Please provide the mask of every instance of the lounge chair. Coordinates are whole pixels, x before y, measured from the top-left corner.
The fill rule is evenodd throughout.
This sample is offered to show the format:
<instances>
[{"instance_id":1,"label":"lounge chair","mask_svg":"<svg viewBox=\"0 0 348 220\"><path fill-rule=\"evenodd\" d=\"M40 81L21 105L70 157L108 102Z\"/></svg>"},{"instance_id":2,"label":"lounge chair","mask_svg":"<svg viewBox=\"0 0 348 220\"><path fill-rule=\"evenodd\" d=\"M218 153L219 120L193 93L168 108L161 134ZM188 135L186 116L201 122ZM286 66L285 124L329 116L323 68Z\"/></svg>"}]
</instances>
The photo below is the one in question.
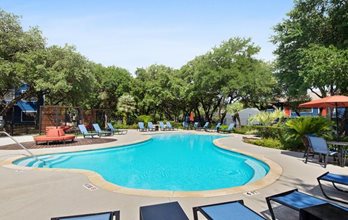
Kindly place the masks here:
<instances>
[{"instance_id":1,"label":"lounge chair","mask_svg":"<svg viewBox=\"0 0 348 220\"><path fill-rule=\"evenodd\" d=\"M214 127L216 128L207 130L205 131L214 132L218 132L221 126L221 123L219 123Z\"/></svg>"},{"instance_id":2,"label":"lounge chair","mask_svg":"<svg viewBox=\"0 0 348 220\"><path fill-rule=\"evenodd\" d=\"M122 134L120 135L127 134L127 130L120 129L114 128L112 124L111 123L107 123L108 128L113 134L117 133L115 134Z\"/></svg>"},{"instance_id":3,"label":"lounge chair","mask_svg":"<svg viewBox=\"0 0 348 220\"><path fill-rule=\"evenodd\" d=\"M198 220L198 212L200 212L205 218L210 219L223 219L244 220L260 220L265 219L257 213L252 210L246 206L244 204L243 200L239 200L237 201L227 202L215 204L196 207L193 208L193 210L194 220Z\"/></svg>"},{"instance_id":4,"label":"lounge chair","mask_svg":"<svg viewBox=\"0 0 348 220\"><path fill-rule=\"evenodd\" d=\"M329 199L335 201L343 203L348 204L348 200L344 200L333 198L327 195L324 191L321 181L326 181L332 183L333 187L339 191L341 192L348 193L348 192L347 188L343 189L338 187L337 184L339 185L343 185L348 186L348 175L340 175L327 172L317 178L320 188L324 196Z\"/></svg>"},{"instance_id":5,"label":"lounge chair","mask_svg":"<svg viewBox=\"0 0 348 220\"><path fill-rule=\"evenodd\" d=\"M206 122L204 126L203 127L203 128L206 132L209 128L209 122Z\"/></svg>"},{"instance_id":6,"label":"lounge chair","mask_svg":"<svg viewBox=\"0 0 348 220\"><path fill-rule=\"evenodd\" d=\"M234 123L230 123L230 124L227 129L219 129L219 132L226 133L231 133L232 132L235 125Z\"/></svg>"},{"instance_id":7,"label":"lounge chair","mask_svg":"<svg viewBox=\"0 0 348 220\"><path fill-rule=\"evenodd\" d=\"M181 207L178 202L169 202L171 203L166 203L154 205L140 207L140 220L189 220L189 219Z\"/></svg>"},{"instance_id":8,"label":"lounge chair","mask_svg":"<svg viewBox=\"0 0 348 220\"><path fill-rule=\"evenodd\" d=\"M94 129L99 135L100 136L104 135L105 136L111 136L113 133L111 131L107 131L101 130L100 126L98 125L100 124L95 123L93 124L92 125Z\"/></svg>"},{"instance_id":9,"label":"lounge chair","mask_svg":"<svg viewBox=\"0 0 348 220\"><path fill-rule=\"evenodd\" d=\"M85 126L86 125L81 124L79 125L78 126L80 131L84 137L84 138L89 137L93 138L94 136L98 136L100 137L98 133L92 132L88 132Z\"/></svg>"},{"instance_id":10,"label":"lounge chair","mask_svg":"<svg viewBox=\"0 0 348 220\"><path fill-rule=\"evenodd\" d=\"M167 120L166 125L168 130L174 130L174 127L172 127L171 123L168 121Z\"/></svg>"},{"instance_id":11,"label":"lounge chair","mask_svg":"<svg viewBox=\"0 0 348 220\"><path fill-rule=\"evenodd\" d=\"M148 130L151 131L155 131L156 130L152 122L148 122L147 127Z\"/></svg>"},{"instance_id":12,"label":"lounge chair","mask_svg":"<svg viewBox=\"0 0 348 220\"><path fill-rule=\"evenodd\" d=\"M272 219L275 220L275 215L273 209L271 205L271 201L273 201L281 204L297 211L307 208L319 205L328 204L329 202L326 201L310 195L300 192L296 189L274 195L266 198L267 203ZM344 207L330 203L330 204L335 206L346 211L348 211L348 209Z\"/></svg>"},{"instance_id":13,"label":"lounge chair","mask_svg":"<svg viewBox=\"0 0 348 220\"><path fill-rule=\"evenodd\" d=\"M160 120L159 125L160 130L165 131L166 129L165 125L164 124L162 120L161 122Z\"/></svg>"},{"instance_id":14,"label":"lounge chair","mask_svg":"<svg viewBox=\"0 0 348 220\"><path fill-rule=\"evenodd\" d=\"M138 122L138 130L141 131L139 132L146 131L146 128L144 126L144 122Z\"/></svg>"},{"instance_id":15,"label":"lounge chair","mask_svg":"<svg viewBox=\"0 0 348 220\"><path fill-rule=\"evenodd\" d=\"M187 129L188 131L189 127L189 124L188 123L184 121L182 124L183 125L183 129Z\"/></svg>"},{"instance_id":16,"label":"lounge chair","mask_svg":"<svg viewBox=\"0 0 348 220\"><path fill-rule=\"evenodd\" d=\"M201 128L199 122L194 122L194 129L196 130L200 130Z\"/></svg>"},{"instance_id":17,"label":"lounge chair","mask_svg":"<svg viewBox=\"0 0 348 220\"><path fill-rule=\"evenodd\" d=\"M331 151L330 151L326 142L324 138L306 135L305 137L308 139L309 146L307 149L306 155L305 158L305 163L309 162L308 161L308 157L310 156L310 151L312 151L312 156L314 157L317 153L319 156L319 163L322 155L324 158L324 167L325 169L328 161L328 157L337 155L337 152Z\"/></svg>"},{"instance_id":18,"label":"lounge chair","mask_svg":"<svg viewBox=\"0 0 348 220\"><path fill-rule=\"evenodd\" d=\"M72 216L56 217L50 219L52 220L90 220L120 220L120 213L119 211L116 211L112 212L106 212L89 214L77 215Z\"/></svg>"}]
</instances>

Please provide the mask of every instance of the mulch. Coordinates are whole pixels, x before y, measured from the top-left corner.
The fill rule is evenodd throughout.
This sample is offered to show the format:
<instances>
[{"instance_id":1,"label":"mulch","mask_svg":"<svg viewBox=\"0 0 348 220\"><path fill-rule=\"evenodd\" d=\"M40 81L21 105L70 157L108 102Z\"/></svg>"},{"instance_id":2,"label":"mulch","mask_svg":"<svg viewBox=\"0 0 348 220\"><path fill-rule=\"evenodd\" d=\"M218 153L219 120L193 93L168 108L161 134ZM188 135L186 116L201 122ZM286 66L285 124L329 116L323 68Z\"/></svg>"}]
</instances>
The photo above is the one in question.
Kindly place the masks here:
<instances>
[{"instance_id":1,"label":"mulch","mask_svg":"<svg viewBox=\"0 0 348 220\"><path fill-rule=\"evenodd\" d=\"M50 148L63 147L67 147L83 145L99 144L113 142L111 141L115 141L118 139L104 138L88 138L82 139L78 138L73 141L74 142L67 141L65 144L60 142L52 143L51 142L48 146L46 143L35 144L35 142L26 142L20 143L23 145L28 149L39 149ZM0 150L21 150L22 148L16 144L11 144L9 145L5 145L0 147Z\"/></svg>"}]
</instances>

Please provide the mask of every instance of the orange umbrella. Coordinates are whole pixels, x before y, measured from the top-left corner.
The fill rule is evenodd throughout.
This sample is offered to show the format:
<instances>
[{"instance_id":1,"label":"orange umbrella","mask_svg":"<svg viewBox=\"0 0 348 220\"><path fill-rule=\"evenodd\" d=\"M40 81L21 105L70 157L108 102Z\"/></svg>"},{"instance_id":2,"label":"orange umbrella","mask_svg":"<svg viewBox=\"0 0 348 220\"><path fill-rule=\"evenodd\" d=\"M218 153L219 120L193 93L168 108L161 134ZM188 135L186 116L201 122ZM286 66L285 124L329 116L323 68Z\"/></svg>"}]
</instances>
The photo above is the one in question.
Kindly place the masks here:
<instances>
[{"instance_id":1,"label":"orange umbrella","mask_svg":"<svg viewBox=\"0 0 348 220\"><path fill-rule=\"evenodd\" d=\"M303 103L298 106L301 108L310 108L314 107L321 108L335 108L336 110L336 121L337 137L338 140L338 119L337 112L338 114L337 108L340 107L348 107L348 97L346 96L341 96L338 95L334 96L329 96L321 99L315 100L309 102Z\"/></svg>"}]
</instances>

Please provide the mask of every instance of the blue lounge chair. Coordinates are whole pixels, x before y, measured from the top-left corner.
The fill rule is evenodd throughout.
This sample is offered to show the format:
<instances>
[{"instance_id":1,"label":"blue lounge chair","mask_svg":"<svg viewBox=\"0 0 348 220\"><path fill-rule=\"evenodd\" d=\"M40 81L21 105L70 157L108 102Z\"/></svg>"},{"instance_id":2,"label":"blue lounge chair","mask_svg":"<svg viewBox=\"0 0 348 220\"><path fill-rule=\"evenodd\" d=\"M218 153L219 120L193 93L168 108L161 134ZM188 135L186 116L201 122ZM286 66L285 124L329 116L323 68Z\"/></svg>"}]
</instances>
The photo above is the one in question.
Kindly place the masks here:
<instances>
[{"instance_id":1,"label":"blue lounge chair","mask_svg":"<svg viewBox=\"0 0 348 220\"><path fill-rule=\"evenodd\" d=\"M219 132L227 133L231 133L232 132L235 125L235 123L230 123L230 124L227 129L219 129Z\"/></svg>"},{"instance_id":2,"label":"blue lounge chair","mask_svg":"<svg viewBox=\"0 0 348 220\"><path fill-rule=\"evenodd\" d=\"M213 132L218 132L221 126L221 123L219 123L214 127L216 128L208 130L206 131Z\"/></svg>"},{"instance_id":3,"label":"blue lounge chair","mask_svg":"<svg viewBox=\"0 0 348 220\"><path fill-rule=\"evenodd\" d=\"M95 136L99 136L99 135L98 133L88 132L85 126L86 125L81 124L79 125L78 126L80 131L84 137L84 138L89 137L93 138Z\"/></svg>"},{"instance_id":4,"label":"blue lounge chair","mask_svg":"<svg viewBox=\"0 0 348 220\"><path fill-rule=\"evenodd\" d=\"M142 132L142 131L146 131L145 127L144 126L144 122L138 122L138 130Z\"/></svg>"},{"instance_id":5,"label":"blue lounge chair","mask_svg":"<svg viewBox=\"0 0 348 220\"><path fill-rule=\"evenodd\" d=\"M161 122L160 120L159 125L160 130L165 131L166 129L165 125L164 124L162 120Z\"/></svg>"},{"instance_id":6,"label":"blue lounge chair","mask_svg":"<svg viewBox=\"0 0 348 220\"><path fill-rule=\"evenodd\" d=\"M148 130L151 131L155 131L155 127L154 127L152 122L148 122L147 127Z\"/></svg>"},{"instance_id":7,"label":"blue lounge chair","mask_svg":"<svg viewBox=\"0 0 348 220\"><path fill-rule=\"evenodd\" d=\"M345 189L340 188L336 185L343 185L348 186L348 175L341 175L327 172L317 178L320 188L322 192L325 197L331 200L348 204L348 201L346 200L339 199L333 198L327 195L324 191L321 181L326 181L332 183L332 184L334 187L336 189L341 192L348 193L348 191Z\"/></svg>"},{"instance_id":8,"label":"blue lounge chair","mask_svg":"<svg viewBox=\"0 0 348 220\"><path fill-rule=\"evenodd\" d=\"M120 129L114 128L112 124L111 123L107 123L108 128L113 134L117 133L115 134L122 134L120 135L127 134L127 130Z\"/></svg>"},{"instance_id":9,"label":"blue lounge chair","mask_svg":"<svg viewBox=\"0 0 348 220\"><path fill-rule=\"evenodd\" d=\"M203 128L206 132L209 128L209 122L206 122L204 126L203 127Z\"/></svg>"},{"instance_id":10,"label":"blue lounge chair","mask_svg":"<svg viewBox=\"0 0 348 220\"><path fill-rule=\"evenodd\" d=\"M114 211L116 212L109 212L97 213L80 215L68 216L60 217L55 217L50 219L53 220L120 220L120 212L118 211Z\"/></svg>"},{"instance_id":11,"label":"blue lounge chair","mask_svg":"<svg viewBox=\"0 0 348 220\"><path fill-rule=\"evenodd\" d=\"M169 202L171 203L167 203L154 205L140 207L140 220L189 220L189 219L181 207L178 202Z\"/></svg>"},{"instance_id":12,"label":"blue lounge chair","mask_svg":"<svg viewBox=\"0 0 348 220\"><path fill-rule=\"evenodd\" d=\"M196 130L200 130L201 129L199 123L200 122L194 122L194 129Z\"/></svg>"},{"instance_id":13,"label":"blue lounge chair","mask_svg":"<svg viewBox=\"0 0 348 220\"><path fill-rule=\"evenodd\" d=\"M266 198L267 203L272 219L275 220L275 215L273 209L271 205L271 201L272 201L276 202L293 209L299 211L303 209L319 205L327 204L328 202L322 199L300 192L296 189L293 190L274 195ZM332 204L343 210L347 211L348 209L344 207L333 204Z\"/></svg>"},{"instance_id":14,"label":"blue lounge chair","mask_svg":"<svg viewBox=\"0 0 348 220\"><path fill-rule=\"evenodd\" d=\"M188 123L184 121L182 124L183 125L183 129L187 129L188 131L189 127L189 124Z\"/></svg>"},{"instance_id":15,"label":"blue lounge chair","mask_svg":"<svg viewBox=\"0 0 348 220\"><path fill-rule=\"evenodd\" d=\"M174 130L174 127L172 127L171 123L168 121L167 120L166 125L168 130Z\"/></svg>"},{"instance_id":16,"label":"blue lounge chair","mask_svg":"<svg viewBox=\"0 0 348 220\"><path fill-rule=\"evenodd\" d=\"M239 201L235 201L215 204L196 207L193 208L193 210L194 220L198 220L198 212L200 212L205 218L210 219L219 219L223 220L227 219L240 220L262 220L266 218L264 218L246 206L244 204L243 200L237 200Z\"/></svg>"},{"instance_id":17,"label":"blue lounge chair","mask_svg":"<svg viewBox=\"0 0 348 220\"><path fill-rule=\"evenodd\" d=\"M312 151L313 158L317 153L319 156L319 161L321 160L321 156L325 157L324 158L324 169L326 166L328 161L328 157L337 155L337 152L334 151L330 151L324 138L306 135L305 137L308 139L309 146L306 154L305 163L307 163L310 152L308 151Z\"/></svg>"},{"instance_id":18,"label":"blue lounge chair","mask_svg":"<svg viewBox=\"0 0 348 220\"><path fill-rule=\"evenodd\" d=\"M100 124L95 123L93 124L92 124L94 129L98 134L100 136L104 135L105 136L111 136L112 134L112 132L111 131L107 131L101 130L100 126L98 125Z\"/></svg>"}]
</instances>

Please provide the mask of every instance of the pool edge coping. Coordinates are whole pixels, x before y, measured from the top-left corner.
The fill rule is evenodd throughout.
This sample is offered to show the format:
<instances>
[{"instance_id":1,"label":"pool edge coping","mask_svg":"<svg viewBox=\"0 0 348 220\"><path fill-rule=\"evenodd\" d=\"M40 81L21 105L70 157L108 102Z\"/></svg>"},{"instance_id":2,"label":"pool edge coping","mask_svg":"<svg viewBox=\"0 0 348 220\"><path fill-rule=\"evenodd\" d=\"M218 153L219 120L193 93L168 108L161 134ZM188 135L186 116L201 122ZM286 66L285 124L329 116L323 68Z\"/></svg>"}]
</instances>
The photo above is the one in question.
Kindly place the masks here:
<instances>
[{"instance_id":1,"label":"pool edge coping","mask_svg":"<svg viewBox=\"0 0 348 220\"><path fill-rule=\"evenodd\" d=\"M281 166L273 161L263 156L232 148L221 143L221 140L232 136L229 135L228 137L224 136L213 141L213 143L216 147L248 156L252 157L265 163L270 167L269 172L262 178L251 183L241 186L213 190L195 191L180 191L158 190L151 190L139 189L123 187L105 180L101 175L96 172L88 170L78 169L47 168L37 168L20 166L13 164L14 161L24 157L22 156L24 155L8 158L0 162L0 166L7 168L19 170L51 171L56 172L78 173L86 176L91 183L105 190L122 194L142 196L153 197L213 197L222 196L252 191L267 187L279 179L283 170ZM115 147L120 147L145 142L151 139L153 135L141 135L146 137L145 139L138 141L134 141L117 146ZM92 150L94 149L85 150L77 149L68 152L78 152ZM93 150L112 148L110 145L104 148L97 148ZM49 153L42 153L40 154L36 154L37 156L51 154ZM66 152L56 152L59 153L68 153Z\"/></svg>"}]
</instances>

